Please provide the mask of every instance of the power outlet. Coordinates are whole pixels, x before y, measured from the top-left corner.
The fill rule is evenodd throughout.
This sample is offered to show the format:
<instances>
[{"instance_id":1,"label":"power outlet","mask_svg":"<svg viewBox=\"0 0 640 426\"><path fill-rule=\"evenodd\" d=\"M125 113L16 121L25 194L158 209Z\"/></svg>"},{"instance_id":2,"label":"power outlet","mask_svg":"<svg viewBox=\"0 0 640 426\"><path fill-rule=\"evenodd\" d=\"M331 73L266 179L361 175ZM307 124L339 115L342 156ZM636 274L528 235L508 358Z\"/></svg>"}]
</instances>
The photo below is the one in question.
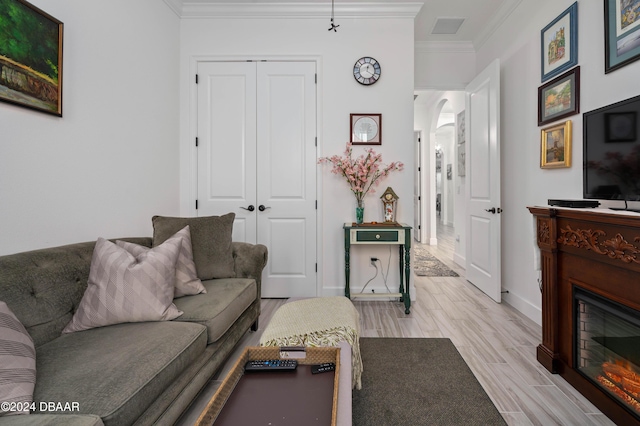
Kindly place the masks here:
<instances>
[{"instance_id":1,"label":"power outlet","mask_svg":"<svg viewBox=\"0 0 640 426\"><path fill-rule=\"evenodd\" d=\"M370 261L371 266L375 266L375 263L378 259L374 257L372 257L371 256Z\"/></svg>"}]
</instances>

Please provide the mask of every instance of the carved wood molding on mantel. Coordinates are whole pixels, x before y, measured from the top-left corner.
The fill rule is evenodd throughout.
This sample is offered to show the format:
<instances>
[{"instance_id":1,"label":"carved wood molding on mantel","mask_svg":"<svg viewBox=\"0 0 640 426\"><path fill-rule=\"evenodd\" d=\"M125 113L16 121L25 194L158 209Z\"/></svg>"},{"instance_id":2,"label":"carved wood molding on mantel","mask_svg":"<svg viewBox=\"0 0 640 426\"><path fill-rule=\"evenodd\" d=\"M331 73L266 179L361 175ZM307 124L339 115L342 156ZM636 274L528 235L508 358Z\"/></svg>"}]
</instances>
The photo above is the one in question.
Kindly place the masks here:
<instances>
[{"instance_id":1,"label":"carved wood molding on mantel","mask_svg":"<svg viewBox=\"0 0 640 426\"><path fill-rule=\"evenodd\" d=\"M574 230L569 226L560 230L560 236L557 241L558 243L573 247L582 248L587 250L591 250L596 253L607 256L612 259L620 260L626 263L636 263L640 264L640 248L626 241L622 235L618 233L612 238L606 239L606 232L599 230L586 230L578 229ZM640 237L635 237L634 242L640 242Z\"/></svg>"}]
</instances>

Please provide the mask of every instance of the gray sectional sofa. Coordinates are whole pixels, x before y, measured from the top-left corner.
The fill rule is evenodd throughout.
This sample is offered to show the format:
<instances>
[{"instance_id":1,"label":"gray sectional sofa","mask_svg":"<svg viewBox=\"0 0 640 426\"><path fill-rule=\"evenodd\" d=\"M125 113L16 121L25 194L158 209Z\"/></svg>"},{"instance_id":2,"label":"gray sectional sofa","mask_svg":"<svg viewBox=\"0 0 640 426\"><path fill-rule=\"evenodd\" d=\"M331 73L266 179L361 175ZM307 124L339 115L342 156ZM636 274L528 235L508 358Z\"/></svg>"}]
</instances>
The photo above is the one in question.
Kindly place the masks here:
<instances>
[{"instance_id":1,"label":"gray sectional sofa","mask_svg":"<svg viewBox=\"0 0 640 426\"><path fill-rule=\"evenodd\" d=\"M0 426L31 425L124 425L173 424L229 355L238 342L249 329L256 330L260 312L261 274L267 260L267 250L265 246L231 242L235 277L201 280L208 293L178 298L173 301L183 315L171 321L122 323L68 334L60 333L71 319L86 290L95 241L14 254L0 257L0 300L5 302L24 326L33 340L36 348L36 377L34 401L41 408L43 403L75 403L78 409L64 412L44 410L36 413L0 417ZM152 246L153 238L129 238L124 240L148 247Z\"/></svg>"}]
</instances>

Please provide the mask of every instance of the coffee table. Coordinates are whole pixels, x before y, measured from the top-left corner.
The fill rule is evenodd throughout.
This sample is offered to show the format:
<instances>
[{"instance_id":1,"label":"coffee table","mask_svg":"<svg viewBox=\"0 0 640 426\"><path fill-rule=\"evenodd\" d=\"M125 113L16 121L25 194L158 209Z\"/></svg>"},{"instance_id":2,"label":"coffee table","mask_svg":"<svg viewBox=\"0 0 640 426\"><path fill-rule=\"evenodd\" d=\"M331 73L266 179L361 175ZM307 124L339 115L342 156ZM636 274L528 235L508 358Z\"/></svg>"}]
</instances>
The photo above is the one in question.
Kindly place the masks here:
<instances>
[{"instance_id":1,"label":"coffee table","mask_svg":"<svg viewBox=\"0 0 640 426\"><path fill-rule=\"evenodd\" d=\"M290 425L309 424L311 415L313 424L351 426L351 355L350 347L346 342L340 345L340 349L332 348L306 348L308 356L306 360L302 359L296 372L277 372L241 373L246 359L258 359L252 355L247 356L247 350L256 353L267 351L280 351L280 348L247 348L234 367L224 380L196 422L196 426L272 423L284 426ZM311 374L309 364L331 361L333 358L337 361L338 384L334 382L334 373ZM290 358L296 358L298 353L293 351L287 354ZM271 359L278 357L269 352L267 356Z\"/></svg>"}]
</instances>

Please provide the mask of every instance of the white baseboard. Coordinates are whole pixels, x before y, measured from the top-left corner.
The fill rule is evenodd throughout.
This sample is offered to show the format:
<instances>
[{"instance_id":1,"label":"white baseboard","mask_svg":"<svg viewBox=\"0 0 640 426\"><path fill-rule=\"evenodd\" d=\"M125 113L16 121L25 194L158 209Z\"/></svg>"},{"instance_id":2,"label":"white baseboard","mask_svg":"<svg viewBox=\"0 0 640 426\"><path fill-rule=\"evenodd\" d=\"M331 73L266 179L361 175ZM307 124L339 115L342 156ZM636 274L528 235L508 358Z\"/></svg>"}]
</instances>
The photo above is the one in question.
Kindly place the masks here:
<instances>
[{"instance_id":1,"label":"white baseboard","mask_svg":"<svg viewBox=\"0 0 640 426\"><path fill-rule=\"evenodd\" d=\"M512 293L503 293L502 296L503 302L507 303L540 326L542 325L542 314L541 309L527 301L516 295Z\"/></svg>"},{"instance_id":2,"label":"white baseboard","mask_svg":"<svg viewBox=\"0 0 640 426\"><path fill-rule=\"evenodd\" d=\"M437 238L430 238L429 243L429 245L437 245L437 240L438 242Z\"/></svg>"},{"instance_id":3,"label":"white baseboard","mask_svg":"<svg viewBox=\"0 0 640 426\"><path fill-rule=\"evenodd\" d=\"M460 254L458 253L454 253L453 259L456 264L464 268L466 268L466 258Z\"/></svg>"}]
</instances>

